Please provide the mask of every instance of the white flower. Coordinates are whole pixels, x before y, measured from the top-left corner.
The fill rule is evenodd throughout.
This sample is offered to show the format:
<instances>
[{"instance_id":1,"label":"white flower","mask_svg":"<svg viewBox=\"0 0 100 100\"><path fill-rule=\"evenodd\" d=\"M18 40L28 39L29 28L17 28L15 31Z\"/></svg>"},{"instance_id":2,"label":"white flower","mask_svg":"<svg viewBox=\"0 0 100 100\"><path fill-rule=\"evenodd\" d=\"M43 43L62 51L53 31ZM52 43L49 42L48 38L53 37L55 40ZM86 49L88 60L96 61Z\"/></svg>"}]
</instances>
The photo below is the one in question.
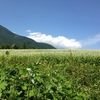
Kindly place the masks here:
<instances>
[{"instance_id":1,"label":"white flower","mask_svg":"<svg viewBox=\"0 0 100 100\"><path fill-rule=\"evenodd\" d=\"M36 64L39 64L39 62L36 62Z\"/></svg>"},{"instance_id":2,"label":"white flower","mask_svg":"<svg viewBox=\"0 0 100 100\"><path fill-rule=\"evenodd\" d=\"M35 77L35 74L33 74L33 77Z\"/></svg>"},{"instance_id":3,"label":"white flower","mask_svg":"<svg viewBox=\"0 0 100 100\"><path fill-rule=\"evenodd\" d=\"M55 70L54 74L57 74Z\"/></svg>"},{"instance_id":4,"label":"white flower","mask_svg":"<svg viewBox=\"0 0 100 100\"><path fill-rule=\"evenodd\" d=\"M29 74L31 77L33 75L30 71Z\"/></svg>"},{"instance_id":5,"label":"white flower","mask_svg":"<svg viewBox=\"0 0 100 100\"><path fill-rule=\"evenodd\" d=\"M34 79L31 80L34 85Z\"/></svg>"},{"instance_id":6,"label":"white flower","mask_svg":"<svg viewBox=\"0 0 100 100\"><path fill-rule=\"evenodd\" d=\"M31 71L31 68L27 68L27 71Z\"/></svg>"},{"instance_id":7,"label":"white flower","mask_svg":"<svg viewBox=\"0 0 100 100\"><path fill-rule=\"evenodd\" d=\"M50 74L46 74L49 76L50 76Z\"/></svg>"}]
</instances>

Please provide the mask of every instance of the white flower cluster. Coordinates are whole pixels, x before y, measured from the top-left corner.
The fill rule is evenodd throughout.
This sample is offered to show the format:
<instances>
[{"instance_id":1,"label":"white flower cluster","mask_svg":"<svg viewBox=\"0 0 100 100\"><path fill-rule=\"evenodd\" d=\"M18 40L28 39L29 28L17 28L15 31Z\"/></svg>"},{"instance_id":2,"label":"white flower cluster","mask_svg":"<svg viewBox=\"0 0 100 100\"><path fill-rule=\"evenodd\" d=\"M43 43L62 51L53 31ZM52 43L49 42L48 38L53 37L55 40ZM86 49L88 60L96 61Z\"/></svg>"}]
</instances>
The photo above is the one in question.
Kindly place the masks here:
<instances>
[{"instance_id":1,"label":"white flower cluster","mask_svg":"<svg viewBox=\"0 0 100 100\"><path fill-rule=\"evenodd\" d=\"M35 72L34 74L31 68L26 68L26 69L31 77L34 78L35 76ZM31 81L34 85L34 79L33 79Z\"/></svg>"}]
</instances>

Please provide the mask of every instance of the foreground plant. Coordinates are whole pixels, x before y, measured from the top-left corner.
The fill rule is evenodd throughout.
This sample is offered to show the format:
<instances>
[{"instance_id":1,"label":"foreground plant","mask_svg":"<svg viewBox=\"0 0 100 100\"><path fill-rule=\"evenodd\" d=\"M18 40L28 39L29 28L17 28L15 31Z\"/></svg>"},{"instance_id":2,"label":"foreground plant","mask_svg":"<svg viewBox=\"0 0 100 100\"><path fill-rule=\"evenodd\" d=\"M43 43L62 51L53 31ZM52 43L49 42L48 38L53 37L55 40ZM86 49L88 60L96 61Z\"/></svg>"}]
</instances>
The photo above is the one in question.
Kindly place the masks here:
<instances>
[{"instance_id":1,"label":"foreground plant","mask_svg":"<svg viewBox=\"0 0 100 100\"><path fill-rule=\"evenodd\" d=\"M37 62L32 62L37 60L33 57L35 56L29 56L31 57L25 56L20 57L18 56L11 56L8 54L2 55L2 57L0 59L0 99L3 100L99 100L100 98L100 67L99 63L100 57L93 57L95 58L88 56L89 57L79 56L74 56L72 51L70 51L68 56L63 56L61 55L60 57L53 55L42 55Z\"/></svg>"}]
</instances>

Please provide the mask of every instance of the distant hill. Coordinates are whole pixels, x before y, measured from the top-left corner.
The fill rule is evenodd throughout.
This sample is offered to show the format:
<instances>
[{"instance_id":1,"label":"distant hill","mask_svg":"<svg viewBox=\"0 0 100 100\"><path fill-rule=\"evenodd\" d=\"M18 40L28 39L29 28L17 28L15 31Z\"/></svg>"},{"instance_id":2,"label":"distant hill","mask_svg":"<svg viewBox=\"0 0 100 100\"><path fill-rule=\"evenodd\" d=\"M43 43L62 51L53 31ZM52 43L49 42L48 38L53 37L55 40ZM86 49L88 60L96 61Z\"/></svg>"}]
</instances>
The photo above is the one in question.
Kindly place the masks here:
<instances>
[{"instance_id":1,"label":"distant hill","mask_svg":"<svg viewBox=\"0 0 100 100\"><path fill-rule=\"evenodd\" d=\"M19 46L23 44L24 43L25 44L27 48L43 49L54 49L56 48L51 45L46 43L40 43L33 40L24 36L21 36L16 34L12 32L6 28L0 25L0 45L5 44L5 45L8 44L10 45L15 44Z\"/></svg>"}]
</instances>

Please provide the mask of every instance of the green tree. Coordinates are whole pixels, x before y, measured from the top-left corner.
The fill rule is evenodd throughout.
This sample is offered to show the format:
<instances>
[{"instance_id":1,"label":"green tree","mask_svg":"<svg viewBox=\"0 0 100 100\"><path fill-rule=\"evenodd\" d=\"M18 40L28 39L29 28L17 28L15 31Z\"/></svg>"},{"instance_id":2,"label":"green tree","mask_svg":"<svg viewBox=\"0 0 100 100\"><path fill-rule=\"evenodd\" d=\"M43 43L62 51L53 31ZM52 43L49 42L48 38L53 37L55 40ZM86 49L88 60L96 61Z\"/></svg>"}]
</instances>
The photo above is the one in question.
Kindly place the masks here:
<instances>
[{"instance_id":1,"label":"green tree","mask_svg":"<svg viewBox=\"0 0 100 100\"><path fill-rule=\"evenodd\" d=\"M2 43L0 48L3 49L4 49L4 43L3 45Z\"/></svg>"},{"instance_id":2,"label":"green tree","mask_svg":"<svg viewBox=\"0 0 100 100\"><path fill-rule=\"evenodd\" d=\"M10 49L10 45L9 44L5 44L4 47L4 49Z\"/></svg>"},{"instance_id":3,"label":"green tree","mask_svg":"<svg viewBox=\"0 0 100 100\"><path fill-rule=\"evenodd\" d=\"M18 46L16 44L12 44L11 49L18 49Z\"/></svg>"},{"instance_id":4,"label":"green tree","mask_svg":"<svg viewBox=\"0 0 100 100\"><path fill-rule=\"evenodd\" d=\"M23 49L26 49L27 47L25 41L22 46Z\"/></svg>"}]
</instances>

